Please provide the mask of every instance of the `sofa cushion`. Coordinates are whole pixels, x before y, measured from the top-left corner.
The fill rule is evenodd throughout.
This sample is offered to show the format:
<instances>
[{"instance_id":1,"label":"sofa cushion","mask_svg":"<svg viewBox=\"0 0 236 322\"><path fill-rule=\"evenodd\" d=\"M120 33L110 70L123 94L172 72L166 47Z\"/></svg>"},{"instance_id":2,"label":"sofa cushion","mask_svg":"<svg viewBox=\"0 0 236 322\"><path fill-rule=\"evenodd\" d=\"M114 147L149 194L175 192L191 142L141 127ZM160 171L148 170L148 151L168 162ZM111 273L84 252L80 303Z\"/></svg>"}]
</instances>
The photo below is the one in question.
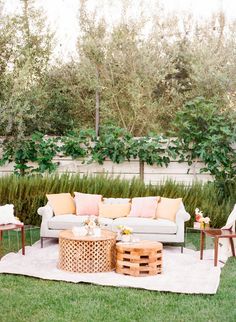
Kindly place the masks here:
<instances>
[{"instance_id":1,"label":"sofa cushion","mask_svg":"<svg viewBox=\"0 0 236 322\"><path fill-rule=\"evenodd\" d=\"M102 225L100 226L105 226L111 229L112 229L112 227L114 220L110 218L100 217L98 219L100 224Z\"/></svg>"},{"instance_id":2,"label":"sofa cushion","mask_svg":"<svg viewBox=\"0 0 236 322\"><path fill-rule=\"evenodd\" d=\"M176 234L177 230L177 226L173 221L162 219L137 218L133 217L126 217L122 218L119 218L115 219L113 223L113 227L116 228L121 225L127 226L132 228L133 229L133 233L144 233L156 234L154 233L163 234Z\"/></svg>"},{"instance_id":3,"label":"sofa cushion","mask_svg":"<svg viewBox=\"0 0 236 322\"><path fill-rule=\"evenodd\" d=\"M63 229L61 230L68 229L72 229L72 227L77 226L82 226L85 220L88 219L88 216L76 216L72 214L67 214L69 215L59 216L55 216L51 218L48 222L48 228L50 229L54 229L58 230Z\"/></svg>"},{"instance_id":4,"label":"sofa cushion","mask_svg":"<svg viewBox=\"0 0 236 322\"><path fill-rule=\"evenodd\" d=\"M131 210L129 216L130 217L138 217L151 218L155 218L156 214L157 203L158 203L160 197L139 197L137 198L133 198L132 201Z\"/></svg>"},{"instance_id":5,"label":"sofa cushion","mask_svg":"<svg viewBox=\"0 0 236 322\"><path fill-rule=\"evenodd\" d=\"M126 204L130 203L131 199L129 198L103 198L103 203L106 204Z\"/></svg>"},{"instance_id":6,"label":"sofa cushion","mask_svg":"<svg viewBox=\"0 0 236 322\"><path fill-rule=\"evenodd\" d=\"M75 226L82 226L84 223L89 217L90 216L76 216L72 214L67 214L69 215L59 216L55 216L51 218L48 222L48 228L51 229L58 230L71 229ZM111 227L113 222L113 220L109 218L99 218L99 220L100 224L104 226Z\"/></svg>"},{"instance_id":7,"label":"sofa cushion","mask_svg":"<svg viewBox=\"0 0 236 322\"><path fill-rule=\"evenodd\" d=\"M113 218L126 217L129 213L131 208L131 204L130 203L122 204L105 204L102 202L100 202L99 205L99 218L103 217L110 218L115 219Z\"/></svg>"},{"instance_id":8,"label":"sofa cushion","mask_svg":"<svg viewBox=\"0 0 236 322\"><path fill-rule=\"evenodd\" d=\"M176 214L181 205L182 199L182 198L173 199L171 198L167 198L161 197L161 199L159 203L158 204L156 212L156 218L159 219L165 219L170 220L175 222L176 216Z\"/></svg>"},{"instance_id":9,"label":"sofa cushion","mask_svg":"<svg viewBox=\"0 0 236 322\"><path fill-rule=\"evenodd\" d=\"M76 212L77 215L82 216L87 215L91 215L98 216L99 212L99 208L98 206L102 199L102 195L90 194L89 194L74 192L75 196Z\"/></svg>"},{"instance_id":10,"label":"sofa cushion","mask_svg":"<svg viewBox=\"0 0 236 322\"><path fill-rule=\"evenodd\" d=\"M48 198L48 203L51 207L52 208L54 213L56 216L59 215L72 214L70 213L75 214L75 203L70 193L60 193L56 194L46 194L47 200Z\"/></svg>"}]
</instances>

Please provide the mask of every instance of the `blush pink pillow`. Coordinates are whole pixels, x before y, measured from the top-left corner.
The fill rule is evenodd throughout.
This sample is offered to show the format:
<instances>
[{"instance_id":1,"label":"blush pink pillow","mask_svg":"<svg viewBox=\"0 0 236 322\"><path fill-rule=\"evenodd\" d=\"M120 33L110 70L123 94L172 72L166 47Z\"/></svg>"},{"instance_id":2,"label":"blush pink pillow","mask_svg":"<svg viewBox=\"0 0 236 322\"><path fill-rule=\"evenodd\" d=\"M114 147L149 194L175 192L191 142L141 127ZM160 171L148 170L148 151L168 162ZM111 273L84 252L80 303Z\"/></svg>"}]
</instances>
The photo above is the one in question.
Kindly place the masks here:
<instances>
[{"instance_id":1,"label":"blush pink pillow","mask_svg":"<svg viewBox=\"0 0 236 322\"><path fill-rule=\"evenodd\" d=\"M91 215L98 216L99 214L99 203L100 203L102 199L102 195L90 194L89 194L74 192L75 196L76 214L77 215Z\"/></svg>"},{"instance_id":2,"label":"blush pink pillow","mask_svg":"<svg viewBox=\"0 0 236 322\"><path fill-rule=\"evenodd\" d=\"M155 218L158 201L159 201L160 197L141 197L137 198L133 198L132 201L131 210L128 216L129 217L136 217L151 218Z\"/></svg>"}]
</instances>

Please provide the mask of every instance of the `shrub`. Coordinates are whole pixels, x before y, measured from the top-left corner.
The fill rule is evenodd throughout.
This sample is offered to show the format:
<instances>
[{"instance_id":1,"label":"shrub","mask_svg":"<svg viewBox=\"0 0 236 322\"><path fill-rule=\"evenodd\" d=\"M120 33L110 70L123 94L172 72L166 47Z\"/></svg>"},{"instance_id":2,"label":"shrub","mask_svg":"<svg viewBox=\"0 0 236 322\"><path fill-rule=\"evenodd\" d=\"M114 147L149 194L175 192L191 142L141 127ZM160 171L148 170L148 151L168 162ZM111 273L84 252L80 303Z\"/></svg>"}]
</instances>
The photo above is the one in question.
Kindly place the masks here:
<instances>
[{"instance_id":1,"label":"shrub","mask_svg":"<svg viewBox=\"0 0 236 322\"><path fill-rule=\"evenodd\" d=\"M132 151L131 153L133 139L132 135L125 129L113 126L106 126L101 128L100 134L99 138L95 140L93 149L92 150L92 160L101 164L102 164L107 157L113 162L118 164L123 162L127 159L129 160L132 155Z\"/></svg>"},{"instance_id":2,"label":"shrub","mask_svg":"<svg viewBox=\"0 0 236 322\"><path fill-rule=\"evenodd\" d=\"M4 141L2 145L3 147L3 152L2 157L0 160L0 166L1 166L8 162L14 162L14 172L15 174L23 176L30 173L42 173L46 172L46 171L50 173L56 170L57 164L53 162L53 157L59 152L59 148L57 144L57 139L51 138L46 139L42 133L36 132L30 137L17 140L13 137ZM33 168L32 162L38 165Z\"/></svg>"},{"instance_id":3,"label":"shrub","mask_svg":"<svg viewBox=\"0 0 236 322\"><path fill-rule=\"evenodd\" d=\"M65 136L61 137L61 140L60 140L62 144L60 150L65 156L70 156L74 159L80 158L84 158L88 157L90 152L91 152L92 146L91 148L91 143L95 141L95 136L96 138L95 131L92 129L84 129L86 130L82 130L75 132L72 131Z\"/></svg>"},{"instance_id":4,"label":"shrub","mask_svg":"<svg viewBox=\"0 0 236 322\"><path fill-rule=\"evenodd\" d=\"M175 141L167 138L161 135L152 134L151 136L142 137L137 139L133 139L131 147L131 154L134 158L138 157L141 162L145 162L149 165L157 165L162 167L165 166L167 167L170 162L170 158L176 159L177 155L177 145Z\"/></svg>"},{"instance_id":5,"label":"shrub","mask_svg":"<svg viewBox=\"0 0 236 322\"><path fill-rule=\"evenodd\" d=\"M172 198L182 197L185 205L188 212L193 215L196 207L200 208L203 212L211 218L211 224L215 227L221 227L225 222L236 200L236 181L232 182L228 189L228 196L223 198L220 196L220 192L217 186L212 183L209 183L204 185L197 183L191 186L187 186L170 181L164 183L159 185L146 185L142 182L136 179L130 181L117 178L113 179L103 175L100 175L95 177L63 174L61 177L55 175L47 176L18 177L13 175L0 178L0 196L1 204L12 203L15 205L15 214L26 224L39 225L41 217L37 215L37 209L46 204L46 193L72 192L77 191L88 193L98 193L108 197L124 197L145 196L158 195L166 197L174 197ZM192 225L193 217L192 218L188 225Z\"/></svg>"},{"instance_id":6,"label":"shrub","mask_svg":"<svg viewBox=\"0 0 236 322\"><path fill-rule=\"evenodd\" d=\"M210 172L221 186L224 181L229 181L235 178L236 174L236 154L231 145L235 142L236 136L236 127L235 125L236 115L232 113L230 115L224 112L220 112L219 109L214 102L206 100L202 97L198 97L185 104L182 110L177 113L174 125L176 129L175 135L177 135L179 140L182 145L182 151L189 164L199 158L205 163L205 167L200 170L203 172Z\"/></svg>"}]
</instances>

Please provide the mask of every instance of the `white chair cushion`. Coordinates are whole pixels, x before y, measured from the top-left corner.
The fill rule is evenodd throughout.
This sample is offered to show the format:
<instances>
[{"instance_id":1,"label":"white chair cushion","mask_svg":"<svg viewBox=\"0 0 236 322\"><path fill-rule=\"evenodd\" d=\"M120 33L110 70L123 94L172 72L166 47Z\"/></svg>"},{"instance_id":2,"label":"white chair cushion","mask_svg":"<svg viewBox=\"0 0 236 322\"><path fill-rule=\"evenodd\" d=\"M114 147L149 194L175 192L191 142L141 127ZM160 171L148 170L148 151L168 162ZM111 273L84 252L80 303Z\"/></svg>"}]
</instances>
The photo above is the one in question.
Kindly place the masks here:
<instances>
[{"instance_id":1,"label":"white chair cushion","mask_svg":"<svg viewBox=\"0 0 236 322\"><path fill-rule=\"evenodd\" d=\"M152 219L146 218L128 217L124 217L122 218L118 218L114 220L113 224L113 228L117 228L117 226L122 225L127 226L132 228L134 233L162 234L176 234L177 230L177 226L175 222L169 220L163 219Z\"/></svg>"},{"instance_id":2,"label":"white chair cushion","mask_svg":"<svg viewBox=\"0 0 236 322\"><path fill-rule=\"evenodd\" d=\"M0 225L11 224L20 224L20 221L14 217L14 205L12 204L5 204L7 205L0 206Z\"/></svg>"}]
</instances>

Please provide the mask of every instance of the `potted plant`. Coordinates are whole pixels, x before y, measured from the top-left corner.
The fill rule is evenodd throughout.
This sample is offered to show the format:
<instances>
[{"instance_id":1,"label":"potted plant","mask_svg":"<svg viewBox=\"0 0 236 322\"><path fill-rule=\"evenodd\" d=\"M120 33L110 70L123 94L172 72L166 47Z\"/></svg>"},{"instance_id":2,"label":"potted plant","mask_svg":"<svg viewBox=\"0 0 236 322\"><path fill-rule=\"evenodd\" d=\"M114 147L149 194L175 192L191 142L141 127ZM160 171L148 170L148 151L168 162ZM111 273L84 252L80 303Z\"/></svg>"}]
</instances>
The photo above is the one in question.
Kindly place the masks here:
<instances>
[{"instance_id":1,"label":"potted plant","mask_svg":"<svg viewBox=\"0 0 236 322\"><path fill-rule=\"evenodd\" d=\"M100 226L98 219L94 216L90 216L84 223L84 225L87 230L87 235L96 236L94 237L99 237L101 235L101 231Z\"/></svg>"},{"instance_id":2,"label":"potted plant","mask_svg":"<svg viewBox=\"0 0 236 322\"><path fill-rule=\"evenodd\" d=\"M197 207L195 210L195 217L194 228L203 229L208 229L210 225L209 226L210 220L210 218L208 217L204 217L204 215L202 211L200 211Z\"/></svg>"},{"instance_id":3,"label":"potted plant","mask_svg":"<svg viewBox=\"0 0 236 322\"><path fill-rule=\"evenodd\" d=\"M125 226L118 226L118 231L121 241L126 242L130 242L131 240L132 235L133 231L133 229L129 227Z\"/></svg>"}]
</instances>

